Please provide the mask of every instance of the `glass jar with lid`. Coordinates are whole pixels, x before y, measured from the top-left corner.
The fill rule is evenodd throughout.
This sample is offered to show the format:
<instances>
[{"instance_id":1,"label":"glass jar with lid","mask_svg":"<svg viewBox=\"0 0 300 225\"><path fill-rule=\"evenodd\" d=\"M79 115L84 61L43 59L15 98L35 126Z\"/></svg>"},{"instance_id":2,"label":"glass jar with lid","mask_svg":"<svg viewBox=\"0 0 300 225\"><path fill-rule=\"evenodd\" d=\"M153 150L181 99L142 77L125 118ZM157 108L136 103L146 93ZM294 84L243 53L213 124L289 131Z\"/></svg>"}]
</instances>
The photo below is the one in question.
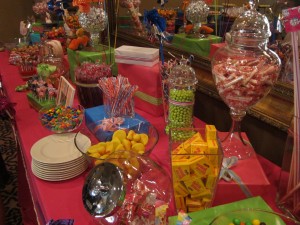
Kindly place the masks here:
<instances>
[{"instance_id":1,"label":"glass jar with lid","mask_svg":"<svg viewBox=\"0 0 300 225\"><path fill-rule=\"evenodd\" d=\"M248 109L264 97L271 89L277 80L280 70L281 62L277 54L268 48L268 42L271 35L269 22L266 16L256 11L256 1L250 0L249 3L250 9L242 13L235 21L226 39L226 45L215 52L212 61L212 72L216 87L220 96L230 109L230 114L233 122L231 129L227 137L222 141L225 157L236 156L240 159L249 158L253 150L249 143L241 136L240 124Z\"/></svg>"},{"instance_id":2,"label":"glass jar with lid","mask_svg":"<svg viewBox=\"0 0 300 225\"><path fill-rule=\"evenodd\" d=\"M196 85L198 81L194 69L189 65L189 61L185 59L182 59L179 64L173 67L168 78L168 90L169 94L168 105L168 122L166 130L168 134L169 128L187 128L192 127L193 121L193 110L194 106Z\"/></svg>"},{"instance_id":3,"label":"glass jar with lid","mask_svg":"<svg viewBox=\"0 0 300 225\"><path fill-rule=\"evenodd\" d=\"M104 225L155 224L167 225L167 217L169 210L169 204L171 200L172 192L171 179L163 170L148 157L137 154L132 151L115 151L104 161L93 168L89 173L85 181L82 192L82 198L85 209L91 214L98 223Z\"/></svg>"},{"instance_id":4,"label":"glass jar with lid","mask_svg":"<svg viewBox=\"0 0 300 225\"><path fill-rule=\"evenodd\" d=\"M65 64L64 66L63 58L61 57L59 57L53 54L53 46L49 44L46 43L47 52L48 54L44 56L43 61L42 63L47 65L54 66L55 68L52 73L48 74L47 79L49 79L55 88L58 88L59 80L60 80L60 76L65 76L67 79L67 75L68 69L67 71Z\"/></svg>"}]
</instances>

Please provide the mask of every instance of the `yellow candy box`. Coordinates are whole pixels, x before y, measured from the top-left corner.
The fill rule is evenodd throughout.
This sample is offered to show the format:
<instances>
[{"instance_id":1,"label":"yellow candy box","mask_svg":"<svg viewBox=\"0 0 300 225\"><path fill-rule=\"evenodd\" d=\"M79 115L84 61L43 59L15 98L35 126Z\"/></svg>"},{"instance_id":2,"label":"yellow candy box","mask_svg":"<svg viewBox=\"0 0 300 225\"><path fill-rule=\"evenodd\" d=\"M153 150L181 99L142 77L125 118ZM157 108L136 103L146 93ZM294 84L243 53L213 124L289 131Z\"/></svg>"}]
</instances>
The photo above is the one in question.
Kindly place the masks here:
<instances>
[{"instance_id":1,"label":"yellow candy box","mask_svg":"<svg viewBox=\"0 0 300 225\"><path fill-rule=\"evenodd\" d=\"M169 150L171 155L173 186L176 206L178 210L182 209L186 212L191 212L201 210L210 207L212 204L223 157L223 152L218 138L217 131L214 125L206 125L205 128L171 128L169 139ZM178 135L182 135L179 138Z\"/></svg>"}]
</instances>

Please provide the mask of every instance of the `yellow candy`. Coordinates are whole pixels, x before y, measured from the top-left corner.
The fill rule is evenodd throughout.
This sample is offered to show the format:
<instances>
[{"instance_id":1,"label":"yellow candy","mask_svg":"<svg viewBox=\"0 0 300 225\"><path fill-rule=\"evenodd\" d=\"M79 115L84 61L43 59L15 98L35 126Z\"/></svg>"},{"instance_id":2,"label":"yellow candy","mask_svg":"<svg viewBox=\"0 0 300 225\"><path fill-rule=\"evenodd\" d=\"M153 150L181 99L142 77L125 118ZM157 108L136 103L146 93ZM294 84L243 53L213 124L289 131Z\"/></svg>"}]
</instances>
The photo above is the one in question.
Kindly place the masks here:
<instances>
[{"instance_id":1,"label":"yellow candy","mask_svg":"<svg viewBox=\"0 0 300 225\"><path fill-rule=\"evenodd\" d=\"M121 141L127 137L126 131L124 130L118 130L114 132L112 138L113 139L116 137Z\"/></svg>"},{"instance_id":2,"label":"yellow candy","mask_svg":"<svg viewBox=\"0 0 300 225\"><path fill-rule=\"evenodd\" d=\"M141 143L134 143L136 144L132 145L132 150L138 153L138 152L142 151L140 152L145 152L145 146Z\"/></svg>"},{"instance_id":3,"label":"yellow candy","mask_svg":"<svg viewBox=\"0 0 300 225\"><path fill-rule=\"evenodd\" d=\"M139 142L141 138L140 134L134 134L133 136L133 140L137 142Z\"/></svg>"},{"instance_id":4,"label":"yellow candy","mask_svg":"<svg viewBox=\"0 0 300 225\"><path fill-rule=\"evenodd\" d=\"M127 135L127 139L131 141L133 140L133 137L135 133L133 130L129 130Z\"/></svg>"},{"instance_id":5,"label":"yellow candy","mask_svg":"<svg viewBox=\"0 0 300 225\"><path fill-rule=\"evenodd\" d=\"M125 150L131 150L131 144L130 140L126 139L123 139L122 141L123 147L124 145Z\"/></svg>"},{"instance_id":6,"label":"yellow candy","mask_svg":"<svg viewBox=\"0 0 300 225\"><path fill-rule=\"evenodd\" d=\"M141 139L140 142L144 145L146 146L148 144L149 138L147 134L141 133L140 135Z\"/></svg>"}]
</instances>

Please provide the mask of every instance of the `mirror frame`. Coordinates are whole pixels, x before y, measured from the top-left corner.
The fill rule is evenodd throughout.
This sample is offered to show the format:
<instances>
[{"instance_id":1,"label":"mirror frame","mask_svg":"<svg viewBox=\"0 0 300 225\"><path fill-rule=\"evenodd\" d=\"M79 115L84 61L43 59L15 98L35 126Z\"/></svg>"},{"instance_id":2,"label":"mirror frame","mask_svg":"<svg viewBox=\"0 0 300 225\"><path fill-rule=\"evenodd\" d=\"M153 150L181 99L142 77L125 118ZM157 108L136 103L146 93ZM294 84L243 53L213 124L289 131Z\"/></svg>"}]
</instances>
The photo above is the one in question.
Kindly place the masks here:
<instances>
[{"instance_id":1,"label":"mirror frame","mask_svg":"<svg viewBox=\"0 0 300 225\"><path fill-rule=\"evenodd\" d=\"M248 114L283 131L287 131L290 126L291 121L293 117L294 107L293 96L294 94L293 85L281 82L277 82L269 94L258 103L247 111ZM107 6L111 31L111 43L115 43L115 47L118 47L122 45L131 45L143 47L152 47L159 48L158 43L152 43L145 38L122 30L117 29L117 20L118 16L117 7L118 0L107 0ZM194 54L194 60L192 65L196 72L198 79L197 90L209 96L222 101L216 89L211 72L211 62L209 58L204 57ZM187 57L192 54L169 45L164 45L164 55L167 59L171 57L168 51L180 59L183 56Z\"/></svg>"}]
</instances>

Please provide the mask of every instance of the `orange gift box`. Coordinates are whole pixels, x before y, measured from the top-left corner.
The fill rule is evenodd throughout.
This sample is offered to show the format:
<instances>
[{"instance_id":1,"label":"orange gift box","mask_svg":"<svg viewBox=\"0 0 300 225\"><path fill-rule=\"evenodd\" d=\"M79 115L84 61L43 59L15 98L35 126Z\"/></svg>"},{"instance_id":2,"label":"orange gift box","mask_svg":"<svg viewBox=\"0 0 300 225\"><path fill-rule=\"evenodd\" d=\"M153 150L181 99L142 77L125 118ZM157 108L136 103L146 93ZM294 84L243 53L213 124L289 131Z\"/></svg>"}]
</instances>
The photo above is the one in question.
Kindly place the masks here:
<instances>
[{"instance_id":1,"label":"orange gift box","mask_svg":"<svg viewBox=\"0 0 300 225\"><path fill-rule=\"evenodd\" d=\"M147 66L138 65L121 63L117 63L118 67L118 73L123 76L129 79L130 84L138 86L138 90L135 95L134 99L135 107L155 116L162 116L164 113L163 108L162 95L161 82L160 65L161 64L157 63L151 67Z\"/></svg>"}]
</instances>

